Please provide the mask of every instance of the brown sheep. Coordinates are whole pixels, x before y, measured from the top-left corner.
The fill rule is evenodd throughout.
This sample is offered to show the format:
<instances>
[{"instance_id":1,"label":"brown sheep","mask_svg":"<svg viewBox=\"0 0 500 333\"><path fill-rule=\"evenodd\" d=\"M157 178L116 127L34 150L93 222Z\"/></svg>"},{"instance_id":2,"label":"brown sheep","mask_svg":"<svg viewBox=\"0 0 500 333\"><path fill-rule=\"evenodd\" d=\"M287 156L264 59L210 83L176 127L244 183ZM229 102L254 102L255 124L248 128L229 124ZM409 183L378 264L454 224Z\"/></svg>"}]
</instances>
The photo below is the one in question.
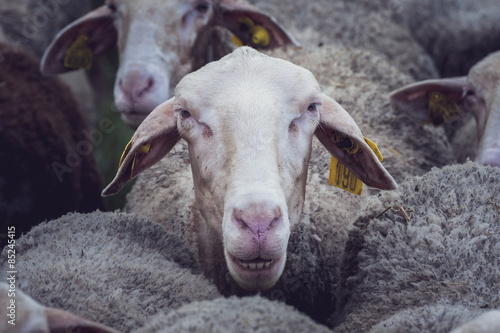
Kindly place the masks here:
<instances>
[{"instance_id":1,"label":"brown sheep","mask_svg":"<svg viewBox=\"0 0 500 333\"><path fill-rule=\"evenodd\" d=\"M5 44L0 44L0 210L1 232L5 233L8 226L15 226L16 236L20 236L22 232L28 231L31 226L45 219L55 218L71 211L89 212L104 206L100 197L101 179L92 153L94 146L102 133L87 131L81 112L69 89L57 78L46 78L39 72L39 62L36 57L22 49L15 49ZM101 122L101 131L112 131L112 124ZM0 238L3 245L5 236Z\"/></svg>"}]
</instances>

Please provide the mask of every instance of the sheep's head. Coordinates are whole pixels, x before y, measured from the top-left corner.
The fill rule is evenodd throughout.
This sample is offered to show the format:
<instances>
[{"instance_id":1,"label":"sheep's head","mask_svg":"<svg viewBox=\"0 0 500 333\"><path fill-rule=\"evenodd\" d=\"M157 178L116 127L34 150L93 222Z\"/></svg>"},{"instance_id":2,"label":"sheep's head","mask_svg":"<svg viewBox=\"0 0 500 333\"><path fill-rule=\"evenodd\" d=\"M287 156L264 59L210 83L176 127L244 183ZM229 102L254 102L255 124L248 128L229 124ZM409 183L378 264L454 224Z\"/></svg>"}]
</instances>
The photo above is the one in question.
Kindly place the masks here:
<instances>
[{"instance_id":1,"label":"sheep's head","mask_svg":"<svg viewBox=\"0 0 500 333\"><path fill-rule=\"evenodd\" d=\"M406 112L415 118L425 123L432 123L437 126L451 120L463 112L471 112L477 123L479 145L475 161L480 164L500 167L500 135L498 130L500 126L500 51L490 55L472 67L467 77L462 77L428 80L415 83L392 92L390 97L392 106L396 109Z\"/></svg>"},{"instance_id":2,"label":"sheep's head","mask_svg":"<svg viewBox=\"0 0 500 333\"><path fill-rule=\"evenodd\" d=\"M279 278L285 265L287 244L291 229L299 223L303 205L312 138L315 134L329 151L351 169L365 184L383 189L395 189L396 185L365 141L358 127L342 107L321 92L318 83L309 71L286 61L263 55L249 48L243 47L222 59L186 76L175 89L175 97L156 108L137 130L131 143L127 148L116 178L104 191L104 195L116 193L128 180L163 157L181 137L188 142L197 204L206 223L221 236L228 270L241 287L251 290L264 290L270 288ZM347 138L356 149L347 151L342 143L332 141L332 136Z\"/></svg>"},{"instance_id":3,"label":"sheep's head","mask_svg":"<svg viewBox=\"0 0 500 333\"><path fill-rule=\"evenodd\" d=\"M219 26L227 28L243 43L262 48L270 48L297 42L271 17L259 12L257 9L242 1L228 0L170 0L166 1L154 0L107 0L106 4L83 17L62 30L48 48L42 61L42 72L53 74L90 66L93 58L107 50L117 42L120 62L114 87L115 103L125 121L133 127L137 127L154 108L172 96L171 91L183 76L211 60L228 47L220 44L219 37L213 28Z\"/></svg>"}]
</instances>

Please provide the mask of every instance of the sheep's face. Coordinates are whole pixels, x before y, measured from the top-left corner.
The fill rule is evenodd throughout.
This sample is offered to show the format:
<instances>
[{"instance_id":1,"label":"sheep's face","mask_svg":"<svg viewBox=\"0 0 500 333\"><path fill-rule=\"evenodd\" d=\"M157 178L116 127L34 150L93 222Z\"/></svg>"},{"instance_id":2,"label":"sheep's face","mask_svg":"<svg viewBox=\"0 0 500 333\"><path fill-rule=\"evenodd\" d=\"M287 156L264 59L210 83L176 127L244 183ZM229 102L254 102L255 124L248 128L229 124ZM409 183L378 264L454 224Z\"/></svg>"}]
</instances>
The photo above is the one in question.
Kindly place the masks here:
<instances>
[{"instance_id":1,"label":"sheep's face","mask_svg":"<svg viewBox=\"0 0 500 333\"><path fill-rule=\"evenodd\" d=\"M478 153L475 160L480 164L500 167L500 136L498 132L500 128L500 52L497 52L484 59L473 67L470 71L468 77L468 81L470 85L470 91L467 99L472 102L467 103L472 106L472 111L475 116L478 126L478 134L479 142Z\"/></svg>"},{"instance_id":2,"label":"sheep's face","mask_svg":"<svg viewBox=\"0 0 500 333\"><path fill-rule=\"evenodd\" d=\"M207 223L222 236L226 263L233 278L244 288L261 290L271 287L282 273L286 258L286 250L290 229L299 222L303 204L312 137L319 121L319 109L321 105L321 93L317 82L309 71L284 61L256 55L252 52L234 54L241 60L234 62L228 57L225 68L216 71L209 65L183 79L176 89L174 109L178 119L177 127L181 135L188 143L198 206Z\"/></svg>"},{"instance_id":3,"label":"sheep's face","mask_svg":"<svg viewBox=\"0 0 500 333\"><path fill-rule=\"evenodd\" d=\"M304 201L308 162L310 158L312 137L316 135L323 145L367 185L385 189L395 189L396 185L365 141L359 129L345 110L332 99L321 93L317 82L309 71L286 61L265 56L250 48L242 47L218 61L211 63L182 79L175 91L175 97L157 107L139 127L125 150L117 176L104 191L104 195L115 193L131 178L161 159L182 136L188 143L197 204L207 226L218 235L218 239L207 239L209 243L221 241L228 270L241 287L251 290L264 290L270 288L280 277L285 266L287 245L290 232L299 222ZM208 235L200 233L207 228L199 225L197 237L206 240ZM221 243L212 245L219 248ZM344 138L340 143L338 137Z\"/></svg>"},{"instance_id":4,"label":"sheep's face","mask_svg":"<svg viewBox=\"0 0 500 333\"><path fill-rule=\"evenodd\" d=\"M296 43L273 18L262 13L244 1L223 0L106 0L106 4L76 21L61 31L46 51L42 63L42 72L52 74L59 73L91 65L92 59L105 51L117 42L120 62L114 86L115 103L123 118L130 126L137 127L152 110L171 96L174 87L183 76L230 51L230 47L216 30L215 26L225 27L237 36L240 42L256 47L267 48ZM78 52L66 63L69 52L76 48Z\"/></svg>"},{"instance_id":5,"label":"sheep's face","mask_svg":"<svg viewBox=\"0 0 500 333\"><path fill-rule=\"evenodd\" d=\"M115 104L122 114L123 120L133 126L138 126L153 109L171 96L171 88L185 75L193 70L193 58L191 54L194 45L198 38L203 41L208 38L206 28L213 15L213 9L210 2L197 0L171 0L167 1L155 0L107 0L107 6L111 8L115 26L118 33L118 45L120 65L117 74L114 88Z\"/></svg>"}]
</instances>

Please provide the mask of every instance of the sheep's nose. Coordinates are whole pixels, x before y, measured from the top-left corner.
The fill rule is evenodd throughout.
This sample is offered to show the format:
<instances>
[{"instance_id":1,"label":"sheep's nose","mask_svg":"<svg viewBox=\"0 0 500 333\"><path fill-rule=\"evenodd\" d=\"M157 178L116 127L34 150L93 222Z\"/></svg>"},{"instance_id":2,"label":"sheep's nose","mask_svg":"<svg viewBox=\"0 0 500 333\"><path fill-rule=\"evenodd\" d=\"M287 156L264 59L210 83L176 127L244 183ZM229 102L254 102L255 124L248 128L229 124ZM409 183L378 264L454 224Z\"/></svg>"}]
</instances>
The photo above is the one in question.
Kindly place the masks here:
<instances>
[{"instance_id":1,"label":"sheep's nose","mask_svg":"<svg viewBox=\"0 0 500 333\"><path fill-rule=\"evenodd\" d=\"M266 236L267 232L281 223L282 223L282 213L279 206L269 207L269 205L265 203L251 203L244 209L234 209L232 221L241 229L249 229L252 235L260 244Z\"/></svg>"},{"instance_id":2,"label":"sheep's nose","mask_svg":"<svg viewBox=\"0 0 500 333\"><path fill-rule=\"evenodd\" d=\"M138 70L132 70L126 74L123 78L119 79L119 87L124 96L131 102L136 102L140 100L151 90L155 84L154 78L152 76Z\"/></svg>"}]
</instances>

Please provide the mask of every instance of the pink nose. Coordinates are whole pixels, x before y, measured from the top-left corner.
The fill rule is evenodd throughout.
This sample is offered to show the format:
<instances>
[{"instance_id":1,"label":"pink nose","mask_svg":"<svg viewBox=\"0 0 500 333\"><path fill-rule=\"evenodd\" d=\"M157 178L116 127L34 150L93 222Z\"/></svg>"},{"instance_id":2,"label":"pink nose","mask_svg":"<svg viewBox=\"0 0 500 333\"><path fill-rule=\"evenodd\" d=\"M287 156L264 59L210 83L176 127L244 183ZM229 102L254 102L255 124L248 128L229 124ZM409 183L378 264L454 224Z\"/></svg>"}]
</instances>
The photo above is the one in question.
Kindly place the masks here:
<instances>
[{"instance_id":1,"label":"pink nose","mask_svg":"<svg viewBox=\"0 0 500 333\"><path fill-rule=\"evenodd\" d=\"M134 103L139 101L150 91L151 91L155 84L153 77L139 70L130 70L125 76L125 77L119 80L119 86L122 93L127 98L130 103Z\"/></svg>"},{"instance_id":2,"label":"pink nose","mask_svg":"<svg viewBox=\"0 0 500 333\"><path fill-rule=\"evenodd\" d=\"M269 208L265 203L252 203L245 209L234 209L233 216L233 222L240 228L245 229L249 229L252 235L260 244L264 239L268 231L270 230L282 222L282 216L280 207Z\"/></svg>"}]
</instances>

